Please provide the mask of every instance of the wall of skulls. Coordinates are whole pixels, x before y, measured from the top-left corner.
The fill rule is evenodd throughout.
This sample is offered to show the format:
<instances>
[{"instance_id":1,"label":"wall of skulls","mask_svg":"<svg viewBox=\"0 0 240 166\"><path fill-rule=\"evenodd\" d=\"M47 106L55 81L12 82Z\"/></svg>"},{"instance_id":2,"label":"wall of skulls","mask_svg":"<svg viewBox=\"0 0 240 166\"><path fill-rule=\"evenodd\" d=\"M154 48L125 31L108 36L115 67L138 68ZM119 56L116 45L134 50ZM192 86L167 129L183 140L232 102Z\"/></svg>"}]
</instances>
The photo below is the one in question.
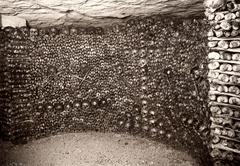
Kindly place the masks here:
<instances>
[{"instance_id":1,"label":"wall of skulls","mask_svg":"<svg viewBox=\"0 0 240 166\"><path fill-rule=\"evenodd\" d=\"M206 152L208 150L209 128L208 94L206 50L207 37L202 34L207 34L208 26L204 21L192 19L169 18L157 16L132 19L125 24L117 24L103 28L99 27L84 28L80 27L52 27L39 29L31 28L22 28L16 29L8 27L0 31L0 35L5 40L1 40L1 70L1 100L5 101L1 106L2 111L1 118L1 129L4 134L4 138L17 144L26 142L32 139L43 137L62 132L77 132L89 130L119 132L126 132L144 136L190 152L202 163L208 165L211 159Z\"/></svg>"}]
</instances>

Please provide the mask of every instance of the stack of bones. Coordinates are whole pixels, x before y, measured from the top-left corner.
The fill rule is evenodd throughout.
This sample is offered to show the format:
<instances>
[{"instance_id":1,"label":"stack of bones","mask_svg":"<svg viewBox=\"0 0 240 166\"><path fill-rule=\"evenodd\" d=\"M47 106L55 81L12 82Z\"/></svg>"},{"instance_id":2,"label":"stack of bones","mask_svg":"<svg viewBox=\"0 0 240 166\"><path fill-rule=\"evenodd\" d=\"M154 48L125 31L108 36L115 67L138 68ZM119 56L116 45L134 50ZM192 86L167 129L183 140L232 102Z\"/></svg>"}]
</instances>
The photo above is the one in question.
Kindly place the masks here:
<instances>
[{"instance_id":1,"label":"stack of bones","mask_svg":"<svg viewBox=\"0 0 240 166\"><path fill-rule=\"evenodd\" d=\"M232 163L239 162L240 158L240 36L240 5L231 0L226 3L224 3L214 10L208 8L206 14L212 29L208 33L208 43L209 49L208 58L209 62L208 67L209 70L208 75L208 79L210 84L209 97L209 104L211 116L210 118L211 122L210 131L211 138L210 145L211 150L210 154L213 158L215 162L215 165L225 165Z\"/></svg>"},{"instance_id":2,"label":"stack of bones","mask_svg":"<svg viewBox=\"0 0 240 166\"><path fill-rule=\"evenodd\" d=\"M240 161L237 157L238 134L237 129L238 113L237 82L230 82L230 80L237 79L238 71L238 55L226 53L224 43L235 46L237 42L229 42L229 38L213 37L218 33L212 31L210 46L216 50L209 53L210 63L209 77L213 77L212 72L219 74L211 80L211 99L216 101L212 102L209 112L208 103L209 85L207 79L207 32L210 26L202 19L183 19L175 17L172 18L157 16L130 19L123 24L116 24L105 27L64 27L30 28L25 27L17 28L7 27L0 30L0 63L1 67L0 94L1 105L0 120L0 129L3 134L3 139L9 140L16 144L25 143L30 140L63 132L79 132L89 130L94 130L104 132L126 132L143 136L189 151L194 156L203 164L210 165L211 161L210 153L215 160L218 156L222 160L228 160L235 164ZM216 21L222 29L221 19ZM222 12L224 20L227 12ZM228 31L223 30L223 36L227 32L233 35ZM217 130L210 132L210 127ZM217 83L216 78L222 78ZM209 120L213 121L211 127ZM220 86L215 88L215 83Z\"/></svg>"}]
</instances>

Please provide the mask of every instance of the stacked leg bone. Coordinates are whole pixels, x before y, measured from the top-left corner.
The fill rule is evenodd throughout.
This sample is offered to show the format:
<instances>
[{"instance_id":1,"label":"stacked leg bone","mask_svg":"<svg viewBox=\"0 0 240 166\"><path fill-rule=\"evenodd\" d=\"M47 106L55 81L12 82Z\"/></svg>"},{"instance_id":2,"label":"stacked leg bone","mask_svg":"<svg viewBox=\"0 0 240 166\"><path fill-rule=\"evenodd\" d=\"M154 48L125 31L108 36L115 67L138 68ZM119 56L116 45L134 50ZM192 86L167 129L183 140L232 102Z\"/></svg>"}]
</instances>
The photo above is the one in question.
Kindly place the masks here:
<instances>
[{"instance_id":1,"label":"stacked leg bone","mask_svg":"<svg viewBox=\"0 0 240 166\"><path fill-rule=\"evenodd\" d=\"M8 27L3 30L7 37L8 41L5 45L5 52L4 61L6 65L7 70L5 73L5 78L6 84L5 88L7 88L7 96L5 96L5 102L7 114L9 122L8 123L9 127L8 131L9 139L15 141L21 140L22 141L27 139L31 134L32 119L30 118L32 113L31 111L32 105L30 100L32 96L30 89L34 86L31 79L29 74L30 70L29 69L29 65L30 61L29 52L31 45L27 39L29 34L29 29L25 27L18 29Z\"/></svg>"},{"instance_id":2,"label":"stacked leg bone","mask_svg":"<svg viewBox=\"0 0 240 166\"><path fill-rule=\"evenodd\" d=\"M209 62L208 67L209 70L208 77L210 83L209 100L211 119L211 144L210 142L211 153L210 153L214 160L216 165L223 165L227 164L236 165L240 163L240 91L240 12L240 5L232 1L226 1L213 10L213 6L208 6L206 14L211 26L212 26L208 34L208 43L209 51L208 58Z\"/></svg>"}]
</instances>

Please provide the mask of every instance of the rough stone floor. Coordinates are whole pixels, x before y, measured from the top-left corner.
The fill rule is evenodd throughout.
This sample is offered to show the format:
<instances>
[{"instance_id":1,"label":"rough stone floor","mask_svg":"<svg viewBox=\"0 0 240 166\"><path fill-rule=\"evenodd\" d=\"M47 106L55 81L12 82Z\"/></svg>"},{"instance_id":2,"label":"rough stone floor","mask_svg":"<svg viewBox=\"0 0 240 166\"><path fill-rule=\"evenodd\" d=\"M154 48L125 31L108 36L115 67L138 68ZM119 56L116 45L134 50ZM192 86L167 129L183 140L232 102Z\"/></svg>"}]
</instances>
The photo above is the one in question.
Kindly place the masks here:
<instances>
[{"instance_id":1,"label":"rough stone floor","mask_svg":"<svg viewBox=\"0 0 240 166\"><path fill-rule=\"evenodd\" d=\"M184 152L178 151L170 148L165 145L152 141L146 139L123 134L89 132L84 133L74 133L58 135L37 140L30 142L27 144L14 146L11 144L0 142L0 164L4 166L53 166L196 166L198 165L194 159Z\"/></svg>"}]
</instances>

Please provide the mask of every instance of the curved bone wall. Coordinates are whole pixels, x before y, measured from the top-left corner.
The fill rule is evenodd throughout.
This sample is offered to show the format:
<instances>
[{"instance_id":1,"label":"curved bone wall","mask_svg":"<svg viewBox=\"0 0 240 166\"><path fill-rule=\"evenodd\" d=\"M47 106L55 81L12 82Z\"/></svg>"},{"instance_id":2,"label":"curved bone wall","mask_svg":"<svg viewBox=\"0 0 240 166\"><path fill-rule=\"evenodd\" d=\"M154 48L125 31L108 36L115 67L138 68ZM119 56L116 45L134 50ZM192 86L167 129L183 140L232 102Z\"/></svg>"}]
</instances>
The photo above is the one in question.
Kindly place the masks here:
<instances>
[{"instance_id":1,"label":"curved bone wall","mask_svg":"<svg viewBox=\"0 0 240 166\"><path fill-rule=\"evenodd\" d=\"M191 19L169 18L157 16L129 20L125 25L113 25L108 27L98 28L91 27L86 29L79 27L50 27L45 29L27 28L16 29L8 27L0 31L1 37L1 58L1 99L5 102L1 106L1 129L7 139L15 143L22 143L34 138L38 138L61 132L76 132L89 130L123 132L142 135L178 148L187 150L204 164L209 165L210 159L208 155L208 137L209 115L207 106L208 94L208 88L206 67L207 61L206 47L207 41L206 35L209 28L207 24L201 20Z\"/></svg>"}]
</instances>

